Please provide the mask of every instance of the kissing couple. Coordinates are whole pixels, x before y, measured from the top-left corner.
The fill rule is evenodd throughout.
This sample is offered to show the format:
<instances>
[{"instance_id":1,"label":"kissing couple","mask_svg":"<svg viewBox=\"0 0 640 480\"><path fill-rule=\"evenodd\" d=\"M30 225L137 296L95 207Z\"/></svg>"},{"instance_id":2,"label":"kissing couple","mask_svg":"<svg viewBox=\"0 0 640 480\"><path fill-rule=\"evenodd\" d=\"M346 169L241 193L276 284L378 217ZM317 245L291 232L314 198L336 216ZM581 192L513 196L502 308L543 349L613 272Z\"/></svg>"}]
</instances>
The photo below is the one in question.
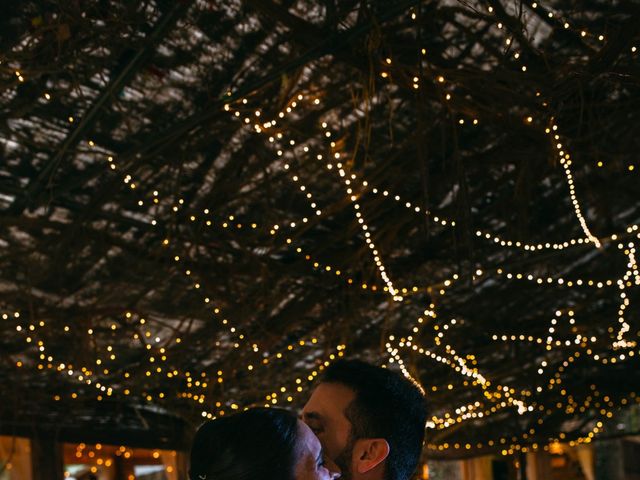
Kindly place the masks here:
<instances>
[{"instance_id":1,"label":"kissing couple","mask_svg":"<svg viewBox=\"0 0 640 480\"><path fill-rule=\"evenodd\" d=\"M278 408L255 408L204 423L196 433L191 452L189 476L191 480L335 480L339 477L343 480L409 480L414 472L419 461L423 443L426 418L426 409L424 397L416 386L395 372L356 360L340 360L329 366L304 407L300 419L292 412Z\"/></svg>"}]
</instances>

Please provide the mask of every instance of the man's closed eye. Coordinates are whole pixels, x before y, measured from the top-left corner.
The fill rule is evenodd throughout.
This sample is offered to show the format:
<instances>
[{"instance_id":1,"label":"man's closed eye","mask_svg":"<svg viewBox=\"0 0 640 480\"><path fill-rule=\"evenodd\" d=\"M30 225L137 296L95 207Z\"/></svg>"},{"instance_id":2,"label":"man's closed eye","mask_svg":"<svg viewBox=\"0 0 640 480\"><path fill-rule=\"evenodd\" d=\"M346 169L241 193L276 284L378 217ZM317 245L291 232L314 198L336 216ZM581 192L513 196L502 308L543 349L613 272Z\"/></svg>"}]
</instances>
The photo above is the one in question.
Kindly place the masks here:
<instances>
[{"instance_id":1,"label":"man's closed eye","mask_svg":"<svg viewBox=\"0 0 640 480\"><path fill-rule=\"evenodd\" d=\"M324 430L321 425L315 424L317 425L311 424L309 424L310 429L317 435L324 432Z\"/></svg>"}]
</instances>

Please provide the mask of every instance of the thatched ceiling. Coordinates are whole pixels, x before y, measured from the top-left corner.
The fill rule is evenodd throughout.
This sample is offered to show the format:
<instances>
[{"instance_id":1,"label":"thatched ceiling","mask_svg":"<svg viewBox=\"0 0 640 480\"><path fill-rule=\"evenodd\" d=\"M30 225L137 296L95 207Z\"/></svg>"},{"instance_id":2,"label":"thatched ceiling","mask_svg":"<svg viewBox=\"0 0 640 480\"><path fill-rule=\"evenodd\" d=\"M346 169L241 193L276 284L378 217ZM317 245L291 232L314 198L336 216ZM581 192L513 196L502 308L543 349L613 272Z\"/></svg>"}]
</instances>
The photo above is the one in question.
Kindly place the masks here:
<instances>
[{"instance_id":1,"label":"thatched ceiling","mask_svg":"<svg viewBox=\"0 0 640 480\"><path fill-rule=\"evenodd\" d=\"M437 455L508 449L564 437L585 440L609 414L634 401L638 383L637 244L640 112L640 8L633 0L457 1L241 1L71 2L13 2L0 17L0 77L2 121L0 125L0 267L3 418L69 425L80 411L95 420L117 422L122 410L160 411L192 422L257 403L301 405L322 365L344 352L403 369L425 387L432 410L428 453Z\"/></svg>"}]
</instances>

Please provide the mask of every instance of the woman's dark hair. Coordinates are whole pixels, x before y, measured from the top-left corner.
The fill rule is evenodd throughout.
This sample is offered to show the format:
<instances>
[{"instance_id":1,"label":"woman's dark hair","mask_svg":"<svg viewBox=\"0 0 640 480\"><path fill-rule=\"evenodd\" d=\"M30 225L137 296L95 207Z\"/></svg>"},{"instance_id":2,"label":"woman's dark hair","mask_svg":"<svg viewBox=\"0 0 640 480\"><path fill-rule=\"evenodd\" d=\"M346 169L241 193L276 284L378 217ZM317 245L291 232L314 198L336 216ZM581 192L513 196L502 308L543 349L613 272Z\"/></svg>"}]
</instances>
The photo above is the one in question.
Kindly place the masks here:
<instances>
[{"instance_id":1,"label":"woman's dark hair","mask_svg":"<svg viewBox=\"0 0 640 480\"><path fill-rule=\"evenodd\" d=\"M298 428L296 415L288 411L275 408L254 408L246 411L206 422L198 430L192 444L189 475L191 480L289 480L294 479L295 451Z\"/></svg>"}]
</instances>

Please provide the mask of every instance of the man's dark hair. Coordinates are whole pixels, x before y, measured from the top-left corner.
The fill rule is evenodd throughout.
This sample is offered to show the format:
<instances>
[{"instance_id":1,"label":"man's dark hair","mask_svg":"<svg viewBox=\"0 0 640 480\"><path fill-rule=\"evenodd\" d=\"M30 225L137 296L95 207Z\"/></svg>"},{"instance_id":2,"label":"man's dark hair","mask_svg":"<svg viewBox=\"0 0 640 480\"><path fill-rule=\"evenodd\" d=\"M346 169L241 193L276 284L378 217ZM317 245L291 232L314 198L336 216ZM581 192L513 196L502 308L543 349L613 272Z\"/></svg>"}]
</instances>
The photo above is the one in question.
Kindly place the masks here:
<instances>
[{"instance_id":1,"label":"man's dark hair","mask_svg":"<svg viewBox=\"0 0 640 480\"><path fill-rule=\"evenodd\" d=\"M296 447L298 440L298 419L292 412L276 408L254 408L246 411L206 422L198 430L194 439L191 451L189 478L195 480L206 478L207 480L294 480Z\"/></svg>"},{"instance_id":2,"label":"man's dark hair","mask_svg":"<svg viewBox=\"0 0 640 480\"><path fill-rule=\"evenodd\" d=\"M408 480L415 470L419 460L423 444L427 412L424 396L415 385L396 372L357 360L339 360L326 369L322 381L326 383L339 383L353 390L356 396L344 413L352 426L350 444L360 438L384 438L390 446L390 450L386 465L386 480Z\"/></svg>"}]
</instances>

